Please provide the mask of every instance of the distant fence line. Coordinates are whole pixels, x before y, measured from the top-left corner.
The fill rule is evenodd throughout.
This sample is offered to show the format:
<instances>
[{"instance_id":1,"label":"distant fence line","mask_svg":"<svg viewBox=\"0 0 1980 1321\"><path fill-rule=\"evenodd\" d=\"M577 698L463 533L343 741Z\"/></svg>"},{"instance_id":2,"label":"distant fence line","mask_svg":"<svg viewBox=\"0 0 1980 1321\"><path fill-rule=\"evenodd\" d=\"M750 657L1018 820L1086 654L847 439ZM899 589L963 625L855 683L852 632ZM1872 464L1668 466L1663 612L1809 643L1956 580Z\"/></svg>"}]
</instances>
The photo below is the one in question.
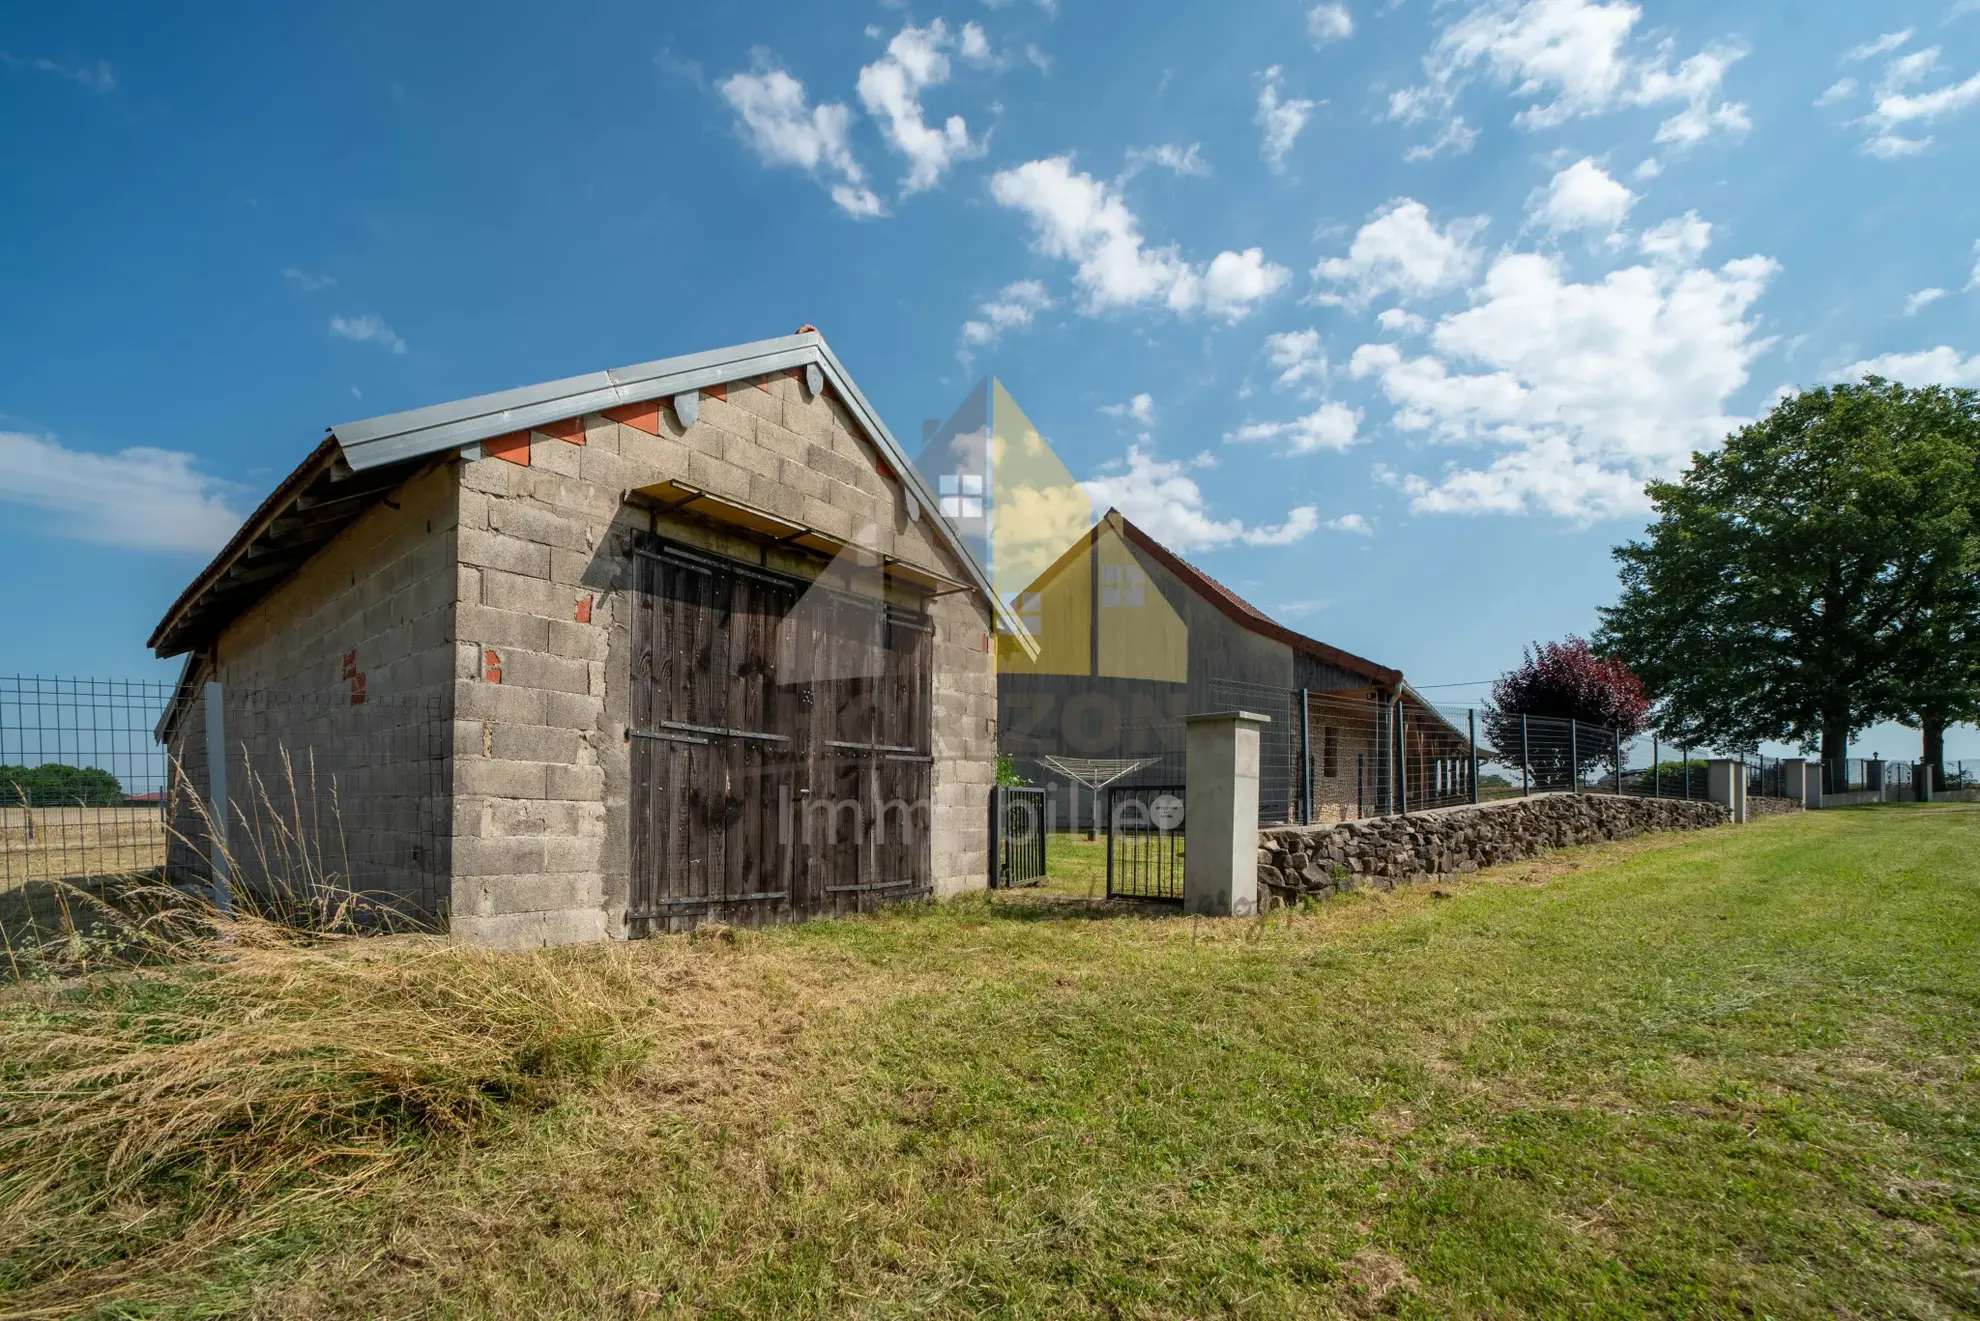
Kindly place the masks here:
<instances>
[{"instance_id":1,"label":"distant fence line","mask_svg":"<svg viewBox=\"0 0 1980 1321\"><path fill-rule=\"evenodd\" d=\"M0 891L35 882L143 874L172 883L210 885L217 874L254 893L304 900L316 894L360 894L421 917L443 909L451 838L446 799L446 728L437 699L369 699L355 709L349 696L226 688L211 719L204 704L217 687L88 678L0 677Z\"/></svg>"}]
</instances>

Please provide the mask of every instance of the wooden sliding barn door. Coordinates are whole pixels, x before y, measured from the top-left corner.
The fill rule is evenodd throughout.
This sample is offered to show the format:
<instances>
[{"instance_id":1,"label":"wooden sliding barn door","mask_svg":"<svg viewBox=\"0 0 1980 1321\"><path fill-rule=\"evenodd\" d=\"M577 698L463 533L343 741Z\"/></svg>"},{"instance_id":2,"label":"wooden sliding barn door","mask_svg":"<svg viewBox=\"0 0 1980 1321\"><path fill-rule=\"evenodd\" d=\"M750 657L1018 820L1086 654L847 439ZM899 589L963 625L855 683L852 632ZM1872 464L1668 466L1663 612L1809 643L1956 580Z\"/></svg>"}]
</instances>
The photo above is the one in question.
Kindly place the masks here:
<instances>
[{"instance_id":1,"label":"wooden sliding barn door","mask_svg":"<svg viewBox=\"0 0 1980 1321\"><path fill-rule=\"evenodd\" d=\"M631 935L685 929L704 919L751 925L872 909L882 900L928 892L930 881L932 630L927 615L657 542L636 552L631 699Z\"/></svg>"}]
</instances>

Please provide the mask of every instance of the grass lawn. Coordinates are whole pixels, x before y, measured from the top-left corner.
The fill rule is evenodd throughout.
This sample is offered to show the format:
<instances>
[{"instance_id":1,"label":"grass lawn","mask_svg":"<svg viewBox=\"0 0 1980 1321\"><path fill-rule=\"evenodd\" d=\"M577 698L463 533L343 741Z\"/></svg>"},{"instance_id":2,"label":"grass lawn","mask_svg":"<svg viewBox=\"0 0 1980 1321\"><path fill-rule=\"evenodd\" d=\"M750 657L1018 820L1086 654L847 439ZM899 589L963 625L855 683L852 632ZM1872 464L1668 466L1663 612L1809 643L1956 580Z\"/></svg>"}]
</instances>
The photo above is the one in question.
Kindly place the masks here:
<instances>
[{"instance_id":1,"label":"grass lawn","mask_svg":"<svg viewBox=\"0 0 1980 1321\"><path fill-rule=\"evenodd\" d=\"M265 1010L222 963L103 975L0 992L0 1157L0 1308L174 1316L212 1313L515 1316L1954 1317L1980 1310L1980 807L1827 812L1598 847L1387 894L1367 893L1262 920L1191 920L1164 910L1095 904L1094 849L1055 838L1052 885L795 929L496 959L403 939L241 959L290 1010ZM473 974L473 1005L511 975L562 1017L539 1030L492 1014L485 1034L507 1051L461 1124L437 1125L430 1101L320 1107L307 1122L271 1119L279 1099L234 1122L250 1146L217 1132L134 1182L104 1182L79 1144L36 1093L94 1085L56 1070L88 1048L33 1053L34 1032L183 1049L224 1037L231 1060L284 1050L262 1018L298 1023L349 1000L366 1030L321 1032L303 1055L331 1098L379 1076L399 1031L392 1001L349 988L401 977L405 998L445 1005L434 980ZM118 1093L136 1121L161 1100L142 1088ZM257 1165L280 1142L319 1156ZM36 1211L9 1212L36 1178ZM571 1044L599 1037L604 1065Z\"/></svg>"}]
</instances>

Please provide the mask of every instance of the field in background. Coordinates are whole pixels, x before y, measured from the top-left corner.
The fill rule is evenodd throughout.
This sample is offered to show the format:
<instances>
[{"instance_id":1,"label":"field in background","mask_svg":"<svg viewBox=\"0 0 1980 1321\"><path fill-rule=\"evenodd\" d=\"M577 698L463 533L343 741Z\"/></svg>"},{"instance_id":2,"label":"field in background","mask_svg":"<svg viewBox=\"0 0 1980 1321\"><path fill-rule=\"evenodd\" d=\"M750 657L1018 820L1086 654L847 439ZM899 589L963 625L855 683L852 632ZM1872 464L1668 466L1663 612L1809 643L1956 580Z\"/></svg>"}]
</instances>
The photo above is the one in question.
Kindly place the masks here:
<instances>
[{"instance_id":1,"label":"field in background","mask_svg":"<svg viewBox=\"0 0 1980 1321\"><path fill-rule=\"evenodd\" d=\"M165 865L167 836L159 807L152 805L133 807L0 807L0 891L30 882L144 872Z\"/></svg>"},{"instance_id":2,"label":"field in background","mask_svg":"<svg viewBox=\"0 0 1980 1321\"><path fill-rule=\"evenodd\" d=\"M269 1077L261 1055L298 1060L317 1128L289 1124L298 1099L265 1098L199 1149L224 1153L225 1206L201 1204L186 1158L93 1210L86 1197L0 1218L0 1307L72 1309L93 1293L155 1298L171 1314L771 1316L1943 1316L1980 1314L1980 808L1926 806L1807 814L1698 834L1643 838L1249 921L1086 902L1096 848L1055 838L1051 886L810 926L497 959L414 938L262 957L257 981L214 966L109 976L0 994L0 1061L16 1089L0 1102L27 1179L54 1159L27 1045L50 1025ZM478 1095L484 1121L441 1126ZM138 1101L117 1134L154 1129Z\"/></svg>"}]
</instances>

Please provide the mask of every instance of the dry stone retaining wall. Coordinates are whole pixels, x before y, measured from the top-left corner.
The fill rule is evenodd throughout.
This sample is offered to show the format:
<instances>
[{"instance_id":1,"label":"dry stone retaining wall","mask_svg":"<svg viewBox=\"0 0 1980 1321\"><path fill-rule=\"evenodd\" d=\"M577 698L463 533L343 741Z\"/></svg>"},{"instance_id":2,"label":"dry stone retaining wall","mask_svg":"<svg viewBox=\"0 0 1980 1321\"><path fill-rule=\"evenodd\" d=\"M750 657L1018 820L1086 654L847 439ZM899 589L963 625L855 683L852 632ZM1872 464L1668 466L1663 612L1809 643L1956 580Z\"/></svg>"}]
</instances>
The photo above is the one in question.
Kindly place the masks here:
<instances>
[{"instance_id":1,"label":"dry stone retaining wall","mask_svg":"<svg viewBox=\"0 0 1980 1321\"><path fill-rule=\"evenodd\" d=\"M1727 808L1712 802L1588 795L1551 794L1330 825L1273 828L1261 832L1258 858L1261 899L1268 893L1283 900L1327 896L1368 883L1385 888L1443 873L1474 872L1480 867L1532 857L1548 850L1630 837L1644 832L1702 829L1727 823Z\"/></svg>"},{"instance_id":2,"label":"dry stone retaining wall","mask_svg":"<svg viewBox=\"0 0 1980 1321\"><path fill-rule=\"evenodd\" d=\"M1749 795L1747 801L1748 818L1764 816L1793 814L1806 810L1803 801L1797 798L1777 796Z\"/></svg>"}]
</instances>

